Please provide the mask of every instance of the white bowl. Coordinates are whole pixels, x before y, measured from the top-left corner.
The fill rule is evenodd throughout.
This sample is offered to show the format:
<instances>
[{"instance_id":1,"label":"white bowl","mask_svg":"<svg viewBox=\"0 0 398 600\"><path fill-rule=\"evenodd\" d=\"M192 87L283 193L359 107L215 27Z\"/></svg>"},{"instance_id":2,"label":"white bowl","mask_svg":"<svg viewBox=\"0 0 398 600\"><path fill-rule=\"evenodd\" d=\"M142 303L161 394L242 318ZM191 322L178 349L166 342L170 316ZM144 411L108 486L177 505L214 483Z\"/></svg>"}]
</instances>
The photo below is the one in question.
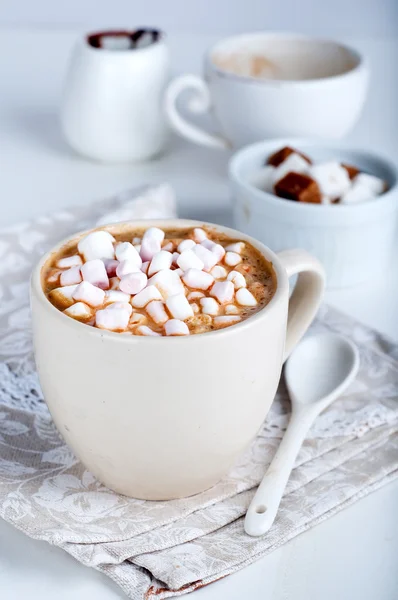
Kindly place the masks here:
<instances>
[{"instance_id":1,"label":"white bowl","mask_svg":"<svg viewBox=\"0 0 398 600\"><path fill-rule=\"evenodd\" d=\"M258 239L276 252L296 247L305 248L322 262L326 270L328 287L335 288L353 285L367 280L387 267L392 256L397 227L398 193L397 188L398 170L390 160L370 151L349 149L340 143L315 141L300 139L275 139L248 146L237 152L230 161L229 174L232 189L234 221L236 228ZM388 191L372 201L355 205L322 205L301 203L283 199L259 189L249 183L250 177L263 166L269 155L285 146L291 146L303 151L316 162L334 159L356 166L362 170L383 178L388 183Z\"/></svg>"}]
</instances>

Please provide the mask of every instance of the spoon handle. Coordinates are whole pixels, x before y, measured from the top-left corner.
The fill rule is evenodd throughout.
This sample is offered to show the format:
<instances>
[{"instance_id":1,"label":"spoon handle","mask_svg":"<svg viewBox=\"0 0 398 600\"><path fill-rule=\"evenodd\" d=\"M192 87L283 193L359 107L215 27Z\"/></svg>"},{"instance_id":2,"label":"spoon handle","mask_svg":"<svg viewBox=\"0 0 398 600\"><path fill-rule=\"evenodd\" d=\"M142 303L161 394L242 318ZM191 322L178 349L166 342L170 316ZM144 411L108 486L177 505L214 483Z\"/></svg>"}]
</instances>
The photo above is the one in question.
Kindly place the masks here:
<instances>
[{"instance_id":1,"label":"spoon handle","mask_svg":"<svg viewBox=\"0 0 398 600\"><path fill-rule=\"evenodd\" d=\"M307 406L293 412L288 426L279 447L252 500L246 515L244 526L246 533L252 536L259 536L265 534L271 527L274 521L287 483L299 451L310 427L317 415L318 411L314 411L312 406Z\"/></svg>"}]
</instances>

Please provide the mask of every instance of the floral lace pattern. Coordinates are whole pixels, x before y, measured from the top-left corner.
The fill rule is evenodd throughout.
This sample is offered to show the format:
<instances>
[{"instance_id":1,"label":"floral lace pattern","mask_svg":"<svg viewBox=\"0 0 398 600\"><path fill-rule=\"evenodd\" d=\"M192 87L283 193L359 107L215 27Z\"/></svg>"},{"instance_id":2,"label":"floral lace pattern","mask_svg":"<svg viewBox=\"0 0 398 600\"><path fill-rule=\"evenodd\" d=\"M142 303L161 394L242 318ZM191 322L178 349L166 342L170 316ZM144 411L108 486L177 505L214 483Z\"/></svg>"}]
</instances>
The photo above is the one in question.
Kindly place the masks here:
<instances>
[{"instance_id":1,"label":"floral lace pattern","mask_svg":"<svg viewBox=\"0 0 398 600\"><path fill-rule=\"evenodd\" d=\"M0 281L0 516L32 537L56 544L80 561L110 575L133 600L170 597L197 589L248 564L398 475L398 347L382 336L327 307L322 308L312 330L331 330L348 335L360 347L361 365L359 375L345 395L319 417L302 448L273 528L261 539L244 535L242 520L255 488L261 479L285 430L289 416L288 397L282 381L270 414L256 440L223 481L210 490L189 498L165 502L148 502L119 496L103 486L77 460L55 430L43 398L33 363L27 282L32 265L41 254L63 237L99 222L139 218L173 216L175 208L172 192L166 185L142 191L139 198L131 199L132 194L74 211L58 213L0 231L0 254L3 260Z\"/></svg>"}]
</instances>

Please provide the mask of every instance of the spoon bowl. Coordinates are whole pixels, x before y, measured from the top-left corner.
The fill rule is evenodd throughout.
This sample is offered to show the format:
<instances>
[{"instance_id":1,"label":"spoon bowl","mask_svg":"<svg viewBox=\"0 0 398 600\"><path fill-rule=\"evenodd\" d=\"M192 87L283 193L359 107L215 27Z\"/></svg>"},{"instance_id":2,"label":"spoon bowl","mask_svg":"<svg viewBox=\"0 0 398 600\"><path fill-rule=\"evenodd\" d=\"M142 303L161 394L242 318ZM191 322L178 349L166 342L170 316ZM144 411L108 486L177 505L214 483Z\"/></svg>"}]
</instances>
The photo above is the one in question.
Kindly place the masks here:
<instances>
[{"instance_id":1,"label":"spoon bowl","mask_svg":"<svg viewBox=\"0 0 398 600\"><path fill-rule=\"evenodd\" d=\"M325 333L306 337L297 347L287 362L285 369L286 382L292 404L309 404L321 401L325 404L325 407L344 391L356 376L359 366L359 358L358 351L354 344L347 339L337 334Z\"/></svg>"}]
</instances>

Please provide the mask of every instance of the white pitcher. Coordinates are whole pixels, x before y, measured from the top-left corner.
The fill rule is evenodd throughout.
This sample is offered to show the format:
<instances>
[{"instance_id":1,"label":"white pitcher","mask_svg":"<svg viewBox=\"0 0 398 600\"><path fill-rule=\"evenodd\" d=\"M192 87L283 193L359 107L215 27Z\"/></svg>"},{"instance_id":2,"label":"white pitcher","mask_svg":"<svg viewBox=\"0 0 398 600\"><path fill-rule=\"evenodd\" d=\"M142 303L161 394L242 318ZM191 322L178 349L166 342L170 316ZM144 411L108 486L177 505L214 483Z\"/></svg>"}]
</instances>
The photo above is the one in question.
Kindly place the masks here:
<instances>
[{"instance_id":1,"label":"white pitcher","mask_svg":"<svg viewBox=\"0 0 398 600\"><path fill-rule=\"evenodd\" d=\"M134 32L120 31L91 34L78 42L71 59L67 76L61 112L62 129L68 142L77 152L92 159L107 162L139 161L151 158L163 150L167 136L167 126L162 107L164 90L169 79L169 54L162 32L155 30L138 30Z\"/></svg>"}]
</instances>

